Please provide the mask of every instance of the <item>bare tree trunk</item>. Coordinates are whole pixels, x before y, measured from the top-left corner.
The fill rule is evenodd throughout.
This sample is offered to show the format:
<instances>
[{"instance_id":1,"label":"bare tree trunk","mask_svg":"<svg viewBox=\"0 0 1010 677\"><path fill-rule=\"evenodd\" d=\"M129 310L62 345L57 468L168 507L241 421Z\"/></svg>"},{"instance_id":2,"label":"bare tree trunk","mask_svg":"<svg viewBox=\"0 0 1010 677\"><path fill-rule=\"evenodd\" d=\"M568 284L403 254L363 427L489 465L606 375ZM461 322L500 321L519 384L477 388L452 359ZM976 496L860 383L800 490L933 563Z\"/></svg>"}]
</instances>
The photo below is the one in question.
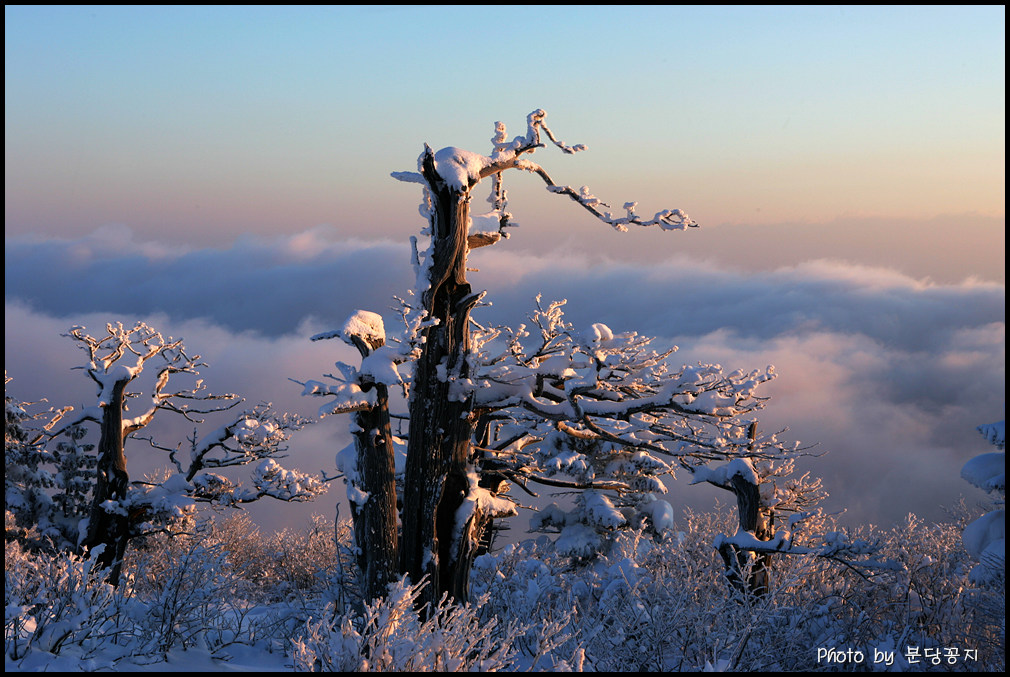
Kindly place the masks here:
<instances>
[{"instance_id":1,"label":"bare tree trunk","mask_svg":"<svg viewBox=\"0 0 1010 677\"><path fill-rule=\"evenodd\" d=\"M457 190L447 185L435 170L434 157L429 148L422 162L422 173L430 188L433 204L431 220L433 247L428 264L429 287L421 302L437 324L426 329L424 348L415 368L409 403L410 425L402 517L402 569L416 583L426 578L429 583L419 601L422 606L438 601L444 593L458 601L467 600L469 570L466 559L459 557L453 541L462 535L462 525L457 525L457 511L469 490L467 470L474 424L470 396L461 397L458 382L470 377L468 358L470 347L469 315L480 296L473 294L466 279L467 231L469 220L469 186Z\"/></svg>"},{"instance_id":2,"label":"bare tree trunk","mask_svg":"<svg viewBox=\"0 0 1010 677\"><path fill-rule=\"evenodd\" d=\"M746 592L761 597L770 591L770 575L772 567L772 553L749 553L729 544L724 544L719 550L727 568L727 575L731 584L741 592ZM766 541L772 538L773 518L772 508L762 507L759 486L737 474L731 478L731 488L737 499L739 523L742 531L753 533L758 540ZM756 421L750 425L749 434L752 444L756 437L757 425Z\"/></svg>"},{"instance_id":3,"label":"bare tree trunk","mask_svg":"<svg viewBox=\"0 0 1010 677\"><path fill-rule=\"evenodd\" d=\"M124 393L128 380L115 382L110 399L103 411L100 440L98 446L97 483L89 519L87 536L82 544L89 551L101 545L105 546L97 559L98 564L109 571L108 581L113 585L118 585L123 558L128 543L130 527L128 515L122 514L122 509L107 511L104 505L107 501L121 501L126 498L129 485L129 479L124 448L123 426Z\"/></svg>"},{"instance_id":4,"label":"bare tree trunk","mask_svg":"<svg viewBox=\"0 0 1010 677\"><path fill-rule=\"evenodd\" d=\"M720 552L727 566L727 574L731 582L738 590L760 596L764 595L770 590L771 553L749 553L726 543L721 547ZM760 507L759 487L736 474L731 480L734 493L738 503L740 530L753 533L758 540L766 541L771 539L770 511Z\"/></svg>"},{"instance_id":5,"label":"bare tree trunk","mask_svg":"<svg viewBox=\"0 0 1010 677\"><path fill-rule=\"evenodd\" d=\"M362 588L366 603L385 596L388 584L395 580L398 572L396 494L394 454L388 404L388 390L386 384L375 384L376 404L375 408L355 413L355 420L358 430L354 435L360 484L357 488L364 492L365 500L361 504L351 501L355 543L358 554L358 564L364 578Z\"/></svg>"}]
</instances>

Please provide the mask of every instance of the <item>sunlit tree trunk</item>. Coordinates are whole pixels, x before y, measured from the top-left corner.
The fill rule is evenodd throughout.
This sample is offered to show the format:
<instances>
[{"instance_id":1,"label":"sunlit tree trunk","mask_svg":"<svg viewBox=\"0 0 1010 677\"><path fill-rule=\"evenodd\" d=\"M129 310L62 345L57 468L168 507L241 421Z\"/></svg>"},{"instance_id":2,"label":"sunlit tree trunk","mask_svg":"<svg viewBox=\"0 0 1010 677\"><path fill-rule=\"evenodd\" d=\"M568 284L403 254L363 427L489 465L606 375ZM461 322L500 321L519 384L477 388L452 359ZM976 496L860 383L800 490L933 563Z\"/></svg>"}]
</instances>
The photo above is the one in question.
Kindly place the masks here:
<instances>
[{"instance_id":1,"label":"sunlit tree trunk","mask_svg":"<svg viewBox=\"0 0 1010 677\"><path fill-rule=\"evenodd\" d=\"M740 592L763 596L769 592L772 566L772 553L749 553L727 543L720 548L720 554L725 562L729 581ZM730 488L737 498L739 524L741 531L753 533L759 541L768 541L773 537L773 509L762 504L759 485L752 482L738 474L730 478ZM753 445L757 432L757 422L753 421L749 429L749 436Z\"/></svg>"},{"instance_id":2,"label":"sunlit tree trunk","mask_svg":"<svg viewBox=\"0 0 1010 677\"><path fill-rule=\"evenodd\" d=\"M81 546L90 551L100 546L105 546L97 559L98 565L109 570L108 581L114 585L118 585L122 562L129 540L129 516L122 514L122 508L107 510L107 501L119 502L125 499L129 488L129 478L124 448L123 417L125 390L129 380L119 380L114 384L109 402L104 405L98 449L97 480L86 536Z\"/></svg>"},{"instance_id":3,"label":"sunlit tree trunk","mask_svg":"<svg viewBox=\"0 0 1010 677\"><path fill-rule=\"evenodd\" d=\"M372 408L356 412L354 437L357 459L358 487L365 499L361 502L351 501L354 535L359 568L364 578L362 588L366 602L385 597L388 584L395 580L398 572L397 509L394 452L390 422L388 388L385 384L375 382L376 404ZM380 345L365 346L362 341L355 341L363 358Z\"/></svg>"},{"instance_id":4,"label":"sunlit tree trunk","mask_svg":"<svg viewBox=\"0 0 1010 677\"><path fill-rule=\"evenodd\" d=\"M413 582L428 581L421 605L432 602L447 594L458 601L467 600L469 564L454 551L454 540L461 534L462 526L457 524L457 511L468 492L467 468L474 424L469 395L461 395L460 382L470 377L470 341L469 320L471 311L478 300L466 279L467 239L470 197L468 185L454 190L438 175L430 148L422 161L422 173L432 195L431 227L433 244L427 271L430 286L421 298L425 310L436 323L425 330L422 354L417 362L410 393L410 429L404 488L403 511L402 567Z\"/></svg>"}]
</instances>

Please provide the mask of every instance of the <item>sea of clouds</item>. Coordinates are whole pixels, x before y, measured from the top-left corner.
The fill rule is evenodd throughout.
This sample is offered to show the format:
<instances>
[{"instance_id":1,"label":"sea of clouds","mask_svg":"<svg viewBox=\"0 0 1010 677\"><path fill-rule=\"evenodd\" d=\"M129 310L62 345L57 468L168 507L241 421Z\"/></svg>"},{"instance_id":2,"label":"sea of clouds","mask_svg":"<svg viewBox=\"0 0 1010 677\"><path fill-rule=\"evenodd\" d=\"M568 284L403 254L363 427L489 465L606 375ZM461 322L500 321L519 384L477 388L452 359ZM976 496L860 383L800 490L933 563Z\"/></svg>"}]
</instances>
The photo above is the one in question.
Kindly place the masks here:
<instances>
[{"instance_id":1,"label":"sea of clouds","mask_svg":"<svg viewBox=\"0 0 1010 677\"><path fill-rule=\"evenodd\" d=\"M556 251L518 252L507 242L473 252L471 281L492 303L474 312L481 323L516 324L524 321L538 293L546 300L567 299L567 318L578 326L602 321L612 328L656 337L656 347L677 345L683 362L717 362L730 369L775 365L779 378L766 389L771 398L760 420L762 430L790 429L784 436L817 446L803 468L823 477L831 509L846 509L845 521L891 524L910 512L938 520L963 497L972 506L985 497L958 477L964 461L989 449L974 427L1003 418L1005 381L1005 284L969 278L959 283L934 283L885 268L821 259L765 270L747 270L678 256L659 262L632 264ZM270 401L278 408L313 417L318 402L302 397L295 381L321 377L338 360L354 361L354 352L337 342L309 342L311 334L338 327L357 308L383 313L390 332L398 322L393 295L403 296L414 283L407 244L345 237L326 227L273 238L245 237L224 248L186 248L138 240L129 229L114 226L77 239L12 238L5 245L5 362L9 395L59 405L86 405L95 394L84 374L71 370L85 358L63 334L74 324L101 331L107 321L145 322L178 339L210 365L203 374L211 390L243 394L251 404ZM334 471L333 453L349 442L346 419L327 419L293 437L288 463L302 469ZM676 483L670 502L698 507L712 504L713 492ZM305 511L330 514L343 489L337 485L321 503L298 512L270 509L274 527ZM166 419L151 431L161 441L182 440L192 429ZM132 469L155 463L138 449Z\"/></svg>"}]
</instances>

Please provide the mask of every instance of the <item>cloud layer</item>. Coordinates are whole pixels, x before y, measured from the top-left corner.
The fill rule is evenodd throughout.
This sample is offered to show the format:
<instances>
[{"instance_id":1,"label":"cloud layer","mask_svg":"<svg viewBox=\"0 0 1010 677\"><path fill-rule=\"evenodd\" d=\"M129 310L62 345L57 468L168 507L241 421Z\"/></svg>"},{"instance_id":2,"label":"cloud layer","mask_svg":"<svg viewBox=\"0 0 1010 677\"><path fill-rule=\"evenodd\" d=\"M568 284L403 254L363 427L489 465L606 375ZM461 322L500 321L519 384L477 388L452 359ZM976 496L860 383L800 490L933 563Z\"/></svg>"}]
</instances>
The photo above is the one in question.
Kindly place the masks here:
<instances>
[{"instance_id":1,"label":"cloud layer","mask_svg":"<svg viewBox=\"0 0 1010 677\"><path fill-rule=\"evenodd\" d=\"M961 464L987 447L974 427L1003 417L1005 379L1005 286L995 283L933 284L884 269L820 260L774 270L744 272L683 259L636 266L570 257L514 253L505 244L473 252L473 286L488 289L492 305L477 312L481 321L515 324L523 320L538 292L547 300L567 298L567 318L578 326L603 321L615 329L656 336L658 345L678 344L683 362L719 362L732 369L775 365L780 376L767 390L773 398L760 419L764 430L790 427L788 435L827 453L806 465L825 480L833 508L848 507L850 521L891 523L911 511L936 520L964 494L972 504L983 496L958 478ZM281 408L312 415L315 403L298 398L298 387L287 379L314 379L351 354L333 342L309 343L312 332L333 328L357 307L386 313L388 325L395 326L391 295L403 295L413 282L406 245L342 239L331 229L322 228L286 237L240 240L228 249L178 249L135 240L127 229L107 229L78 240L7 240L5 252L5 360L13 393L27 400L47 396L53 404L79 404L92 395L84 377L69 370L82 358L60 334L74 323L100 327L107 321L145 319L168 334L181 337L212 366L205 375L212 389L239 392L253 401L272 401ZM333 451L347 441L345 422L329 419L297 437L291 451L301 469L332 468ZM694 488L677 489L687 504L711 499Z\"/></svg>"}]
</instances>

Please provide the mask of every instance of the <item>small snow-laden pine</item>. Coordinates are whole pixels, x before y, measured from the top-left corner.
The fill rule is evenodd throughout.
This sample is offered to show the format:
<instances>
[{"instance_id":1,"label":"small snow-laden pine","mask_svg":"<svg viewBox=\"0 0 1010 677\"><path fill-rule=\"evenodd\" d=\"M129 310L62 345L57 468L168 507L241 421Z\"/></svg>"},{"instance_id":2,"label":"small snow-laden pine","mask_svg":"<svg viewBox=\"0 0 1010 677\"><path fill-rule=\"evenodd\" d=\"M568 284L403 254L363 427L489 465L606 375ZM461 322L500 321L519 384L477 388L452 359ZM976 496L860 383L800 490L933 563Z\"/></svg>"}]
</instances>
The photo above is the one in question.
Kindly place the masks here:
<instances>
[{"instance_id":1,"label":"small snow-laden pine","mask_svg":"<svg viewBox=\"0 0 1010 677\"><path fill-rule=\"evenodd\" d=\"M92 445L82 442L83 430L78 426L69 426L49 449L43 442L45 433L60 420L69 408L58 411L52 409L44 410L41 403L23 402L5 391L5 508L13 518L7 529L7 539L20 538L23 543L30 533L37 539L30 544L34 547L72 547L78 539L77 524L89 509L90 489L94 481L96 460ZM5 375L5 387L12 380Z\"/></svg>"},{"instance_id":2,"label":"small snow-laden pine","mask_svg":"<svg viewBox=\"0 0 1010 677\"><path fill-rule=\"evenodd\" d=\"M973 582L982 585L990 585L1005 580L1005 421L979 426L978 430L998 451L977 456L968 461L960 471L963 479L993 496L994 509L990 511L965 527L962 538L965 547L974 559L980 563L974 567L971 575Z\"/></svg>"}]
</instances>

